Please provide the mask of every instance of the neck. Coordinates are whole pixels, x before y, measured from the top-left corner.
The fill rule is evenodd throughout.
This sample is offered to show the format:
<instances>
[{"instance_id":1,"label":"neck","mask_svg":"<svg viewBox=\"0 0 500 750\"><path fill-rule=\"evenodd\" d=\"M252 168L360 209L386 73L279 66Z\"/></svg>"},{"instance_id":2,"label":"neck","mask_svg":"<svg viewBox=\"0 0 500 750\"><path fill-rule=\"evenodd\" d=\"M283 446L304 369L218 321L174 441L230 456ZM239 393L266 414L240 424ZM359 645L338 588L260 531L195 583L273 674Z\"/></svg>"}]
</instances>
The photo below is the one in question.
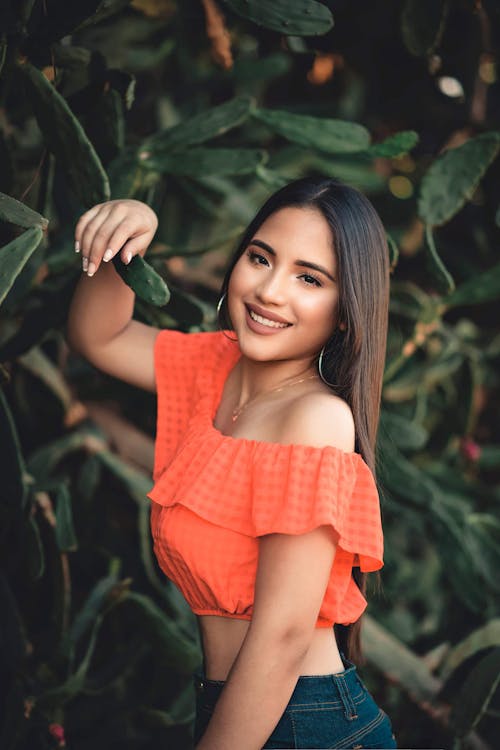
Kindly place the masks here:
<instances>
[{"instance_id":1,"label":"neck","mask_svg":"<svg viewBox=\"0 0 500 750\"><path fill-rule=\"evenodd\" d=\"M317 374L317 369L314 362L311 358L305 358L301 360L287 360L268 362L260 362L246 358L243 354L235 368L235 394L237 403L243 403L255 397L259 394L269 391L293 379Z\"/></svg>"}]
</instances>

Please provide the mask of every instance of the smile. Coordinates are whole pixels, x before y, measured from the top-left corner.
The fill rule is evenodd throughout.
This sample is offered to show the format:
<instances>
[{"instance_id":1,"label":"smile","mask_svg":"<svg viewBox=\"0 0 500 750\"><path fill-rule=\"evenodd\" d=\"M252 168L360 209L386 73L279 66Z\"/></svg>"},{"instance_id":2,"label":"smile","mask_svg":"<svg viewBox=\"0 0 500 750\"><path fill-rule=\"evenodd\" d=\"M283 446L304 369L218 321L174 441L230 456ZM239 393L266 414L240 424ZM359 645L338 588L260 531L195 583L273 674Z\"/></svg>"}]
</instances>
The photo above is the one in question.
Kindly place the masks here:
<instances>
[{"instance_id":1,"label":"smile","mask_svg":"<svg viewBox=\"0 0 500 750\"><path fill-rule=\"evenodd\" d=\"M251 318L257 322L263 325L273 328L286 328L291 324L286 323L282 323L265 318L257 314L253 310L249 309L248 311Z\"/></svg>"}]
</instances>

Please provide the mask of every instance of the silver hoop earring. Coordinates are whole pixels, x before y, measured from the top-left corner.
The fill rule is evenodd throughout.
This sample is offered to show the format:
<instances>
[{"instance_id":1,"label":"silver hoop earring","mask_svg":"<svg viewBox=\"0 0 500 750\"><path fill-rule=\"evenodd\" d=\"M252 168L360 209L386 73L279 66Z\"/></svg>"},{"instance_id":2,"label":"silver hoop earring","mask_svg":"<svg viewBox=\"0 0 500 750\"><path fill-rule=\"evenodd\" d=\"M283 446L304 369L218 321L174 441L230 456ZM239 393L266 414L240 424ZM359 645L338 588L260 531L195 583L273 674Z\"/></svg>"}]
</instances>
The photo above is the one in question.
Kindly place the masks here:
<instances>
[{"instance_id":1,"label":"silver hoop earring","mask_svg":"<svg viewBox=\"0 0 500 750\"><path fill-rule=\"evenodd\" d=\"M220 313L220 312L224 299L226 296L226 292L224 292L224 293L219 300L216 308L217 314L218 317Z\"/></svg>"},{"instance_id":2,"label":"silver hoop earring","mask_svg":"<svg viewBox=\"0 0 500 750\"><path fill-rule=\"evenodd\" d=\"M322 364L325 347L325 345L324 345L321 350L319 357L318 364L318 371L319 375L322 380L326 385L330 386L333 385L329 383L325 378L322 372Z\"/></svg>"},{"instance_id":3,"label":"silver hoop earring","mask_svg":"<svg viewBox=\"0 0 500 750\"><path fill-rule=\"evenodd\" d=\"M219 328L225 337L231 341L236 342L238 341L238 338L233 338L229 336L225 333L224 329L221 328L219 320L220 311L225 297L226 297L226 292L224 292L224 293L219 300L216 308L217 314L217 320Z\"/></svg>"},{"instance_id":4,"label":"silver hoop earring","mask_svg":"<svg viewBox=\"0 0 500 750\"><path fill-rule=\"evenodd\" d=\"M325 350L326 344L321 349L318 361L318 373L320 377L325 384L330 387L339 387L339 383L332 383L327 380L324 376L322 370L323 358Z\"/></svg>"}]
</instances>

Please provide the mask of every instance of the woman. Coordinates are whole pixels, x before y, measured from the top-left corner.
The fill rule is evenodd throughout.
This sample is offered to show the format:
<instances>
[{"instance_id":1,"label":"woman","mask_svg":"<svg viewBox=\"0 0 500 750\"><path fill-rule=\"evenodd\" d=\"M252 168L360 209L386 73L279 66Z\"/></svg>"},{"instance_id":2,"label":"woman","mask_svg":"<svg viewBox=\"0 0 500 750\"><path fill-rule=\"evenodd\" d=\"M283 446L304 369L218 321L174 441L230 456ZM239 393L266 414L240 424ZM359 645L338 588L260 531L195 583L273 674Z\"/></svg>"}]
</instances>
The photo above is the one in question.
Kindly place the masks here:
<instances>
[{"instance_id":1,"label":"woman","mask_svg":"<svg viewBox=\"0 0 500 750\"><path fill-rule=\"evenodd\" d=\"M389 720L365 688L349 658L358 658L360 617L365 607L365 575L383 566L379 501L373 474L387 331L389 276L386 237L376 211L361 193L332 180L305 178L282 188L266 202L246 231L227 270L218 307L222 330L189 334L154 328L132 320L134 295L106 261L119 252L125 263L136 253L144 255L158 224L153 212L139 201L119 200L97 205L81 217L75 232L85 274L76 289L68 320L68 341L101 370L158 394L158 409L151 524L157 558L162 569L179 587L198 618L203 648L203 670L195 678L197 701L195 736L196 750L258 750L262 748L396 748Z\"/></svg>"}]
</instances>

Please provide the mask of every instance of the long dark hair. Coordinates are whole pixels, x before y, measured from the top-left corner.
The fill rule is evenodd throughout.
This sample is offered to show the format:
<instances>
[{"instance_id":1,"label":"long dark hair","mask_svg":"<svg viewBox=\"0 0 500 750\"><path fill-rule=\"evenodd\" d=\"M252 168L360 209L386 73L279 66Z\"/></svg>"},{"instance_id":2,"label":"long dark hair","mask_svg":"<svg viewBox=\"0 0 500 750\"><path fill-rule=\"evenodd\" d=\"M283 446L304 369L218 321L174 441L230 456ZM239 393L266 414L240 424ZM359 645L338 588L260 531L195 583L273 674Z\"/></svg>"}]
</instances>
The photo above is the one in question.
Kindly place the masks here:
<instances>
[{"instance_id":1,"label":"long dark hair","mask_svg":"<svg viewBox=\"0 0 500 750\"><path fill-rule=\"evenodd\" d=\"M219 311L219 324L225 329L233 329L227 310L227 293L230 277L234 267L258 229L270 215L283 208L292 206L313 208L321 212L330 227L337 258L339 293L338 321L345 321L346 330L342 331L337 327L325 346L321 372L332 385L333 390L347 402L352 410L356 433L355 449L363 458L375 477L378 460L376 452L382 385L387 338L389 295L389 261L386 237L382 222L369 200L357 190L333 179L307 177L295 181L281 188L266 201L246 230L230 262L222 284L221 295L226 293ZM360 634L361 622L361 618L349 626L335 625L335 633L339 647L349 659L359 661L361 657ZM366 593L366 574L355 568L352 574L362 593Z\"/></svg>"}]
</instances>

